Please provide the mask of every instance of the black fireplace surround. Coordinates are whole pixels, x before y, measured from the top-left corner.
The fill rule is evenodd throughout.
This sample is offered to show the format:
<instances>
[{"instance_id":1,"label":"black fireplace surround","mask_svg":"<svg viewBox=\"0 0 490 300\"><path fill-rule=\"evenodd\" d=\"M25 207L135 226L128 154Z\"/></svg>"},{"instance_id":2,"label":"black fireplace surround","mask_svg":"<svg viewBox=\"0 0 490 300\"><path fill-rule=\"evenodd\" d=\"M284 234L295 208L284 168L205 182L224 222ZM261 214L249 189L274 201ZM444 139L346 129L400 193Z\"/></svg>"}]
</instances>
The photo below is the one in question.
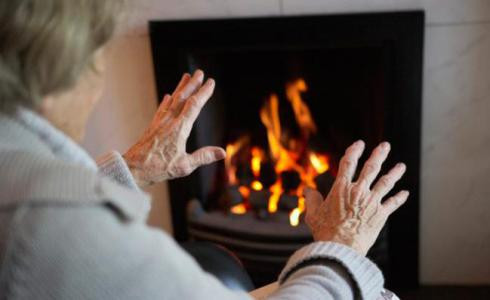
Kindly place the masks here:
<instances>
[{"instance_id":1,"label":"black fireplace surround","mask_svg":"<svg viewBox=\"0 0 490 300\"><path fill-rule=\"evenodd\" d=\"M159 98L172 91L183 73L202 69L217 82L215 94L202 112L189 139L188 151L207 145L225 146L244 133L251 135L253 143L262 144L266 141L265 130L259 119L259 110L265 98L273 92L282 94L286 82L303 77L309 88L303 95L318 126L315 147L327 152L334 170L346 147L358 139L364 139L369 151L380 142L386 140L392 143L392 154L383 169L384 173L398 161L405 162L408 168L404 179L396 186L396 190L406 189L411 192L409 201L390 218L377 244L369 255L384 271L388 287L398 291L418 285L419 245L419 188L422 66L424 15L423 11L267 18L176 21L150 21L150 32L155 74ZM252 221L228 215L225 208L219 206L217 199L224 186L224 164L217 164L199 169L190 176L169 182L172 219L175 238L180 241L211 236L208 240L224 244L240 257L257 285L273 280L285 259L294 249L311 240L303 224L297 227L286 227L262 220ZM199 203L197 211L202 210L205 217L194 222L187 212L189 202L194 199ZM263 253L278 257L276 265L257 262L249 257L260 257ZM249 247L234 247L236 242L250 241ZM254 230L262 226L263 231L253 240ZM273 242L270 252L262 247ZM252 252L256 243L260 251ZM202 221L208 217L212 224ZM276 229L277 237L270 236ZM365 153L362 162L368 157Z\"/></svg>"}]
</instances>

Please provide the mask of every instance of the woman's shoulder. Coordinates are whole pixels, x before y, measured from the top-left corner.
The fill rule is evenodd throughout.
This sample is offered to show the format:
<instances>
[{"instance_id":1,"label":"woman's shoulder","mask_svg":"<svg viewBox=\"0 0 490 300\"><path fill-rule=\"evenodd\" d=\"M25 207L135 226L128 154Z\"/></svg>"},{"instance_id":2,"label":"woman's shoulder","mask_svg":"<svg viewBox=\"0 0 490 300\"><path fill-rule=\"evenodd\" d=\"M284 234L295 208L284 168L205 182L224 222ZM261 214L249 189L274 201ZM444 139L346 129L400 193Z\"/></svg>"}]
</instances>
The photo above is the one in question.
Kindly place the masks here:
<instances>
[{"instance_id":1,"label":"woman's shoulder","mask_svg":"<svg viewBox=\"0 0 490 300\"><path fill-rule=\"evenodd\" d=\"M7 227L9 232L3 236L7 239L1 243L5 245L2 267L4 275L0 282L0 294L2 294L2 280L10 286L22 293L48 299L39 295L46 291L60 293L57 298L66 298L75 295L80 291L87 295L101 298L117 290L110 287L114 283L123 284L122 278L136 280L138 274L126 273L139 266L142 261L154 261L154 257L165 257L161 251L177 247L171 237L159 230L151 228L144 223L129 217L120 208L108 203L98 203L75 204L69 203L39 202L37 203L26 203L11 210L10 223ZM171 265L172 259L165 262Z\"/></svg>"},{"instance_id":2,"label":"woman's shoulder","mask_svg":"<svg viewBox=\"0 0 490 300\"><path fill-rule=\"evenodd\" d=\"M0 197L0 209L4 210L13 209L21 205L54 206L60 207L67 206L77 207L110 205L122 217L129 219L145 219L150 209L150 198L146 193L126 187L102 175L92 169L76 164L49 157L44 157L25 151L14 149L10 151L1 151L0 156L1 174L3 179L0 183L0 189L3 193Z\"/></svg>"}]
</instances>

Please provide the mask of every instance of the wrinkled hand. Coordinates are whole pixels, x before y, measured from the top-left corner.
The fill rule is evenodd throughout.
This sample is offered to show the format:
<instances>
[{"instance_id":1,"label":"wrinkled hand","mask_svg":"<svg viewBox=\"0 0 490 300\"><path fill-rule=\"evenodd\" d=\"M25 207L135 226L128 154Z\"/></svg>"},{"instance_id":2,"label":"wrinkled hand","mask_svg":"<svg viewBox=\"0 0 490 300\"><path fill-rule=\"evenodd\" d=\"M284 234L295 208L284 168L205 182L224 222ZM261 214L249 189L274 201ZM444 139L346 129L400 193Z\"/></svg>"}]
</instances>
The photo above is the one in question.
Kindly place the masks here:
<instances>
[{"instance_id":1,"label":"wrinkled hand","mask_svg":"<svg viewBox=\"0 0 490 300\"><path fill-rule=\"evenodd\" d=\"M346 245L365 256L376 240L388 217L406 201L409 195L408 191L401 191L381 204L381 199L390 192L396 183L405 174L406 166L402 163L398 164L382 177L371 187L390 151L390 145L386 142L381 144L374 150L364 166L356 182L352 182L357 166L358 161L365 148L363 141L358 141L348 148L340 163L338 175L332 188L325 200L317 190L305 189L306 207L305 221L312 230L314 239L318 241L331 241Z\"/></svg>"},{"instance_id":2,"label":"wrinkled hand","mask_svg":"<svg viewBox=\"0 0 490 300\"><path fill-rule=\"evenodd\" d=\"M191 154L186 153L186 143L191 131L192 127L202 108L211 96L214 90L215 84L213 79L208 79L203 85L204 73L199 70L194 73L192 77L185 73L173 94L165 96L152 121L140 140L123 155L133 175L139 186L143 186L169 179L187 176L199 167L225 158L226 154L221 147L204 147Z\"/></svg>"}]
</instances>

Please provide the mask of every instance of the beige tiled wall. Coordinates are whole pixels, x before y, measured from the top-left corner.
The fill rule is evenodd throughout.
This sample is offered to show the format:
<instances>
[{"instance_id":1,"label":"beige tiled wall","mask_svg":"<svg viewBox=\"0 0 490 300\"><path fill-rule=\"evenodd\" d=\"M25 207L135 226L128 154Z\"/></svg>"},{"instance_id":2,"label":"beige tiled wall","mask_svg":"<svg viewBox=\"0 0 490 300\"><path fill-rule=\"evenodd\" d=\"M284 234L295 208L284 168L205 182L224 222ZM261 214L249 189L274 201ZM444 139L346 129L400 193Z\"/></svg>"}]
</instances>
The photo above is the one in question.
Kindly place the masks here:
<instances>
[{"instance_id":1,"label":"beige tiled wall","mask_svg":"<svg viewBox=\"0 0 490 300\"><path fill-rule=\"evenodd\" d=\"M231 0L133 0L125 24L119 37L113 42L114 53L105 96L92 119L85 145L94 156L108 149L124 150L133 143L149 121L156 106L155 89L146 23L148 19L221 18L225 17L312 14L350 12L383 11L423 8L426 12L427 18L425 45L422 154L421 221L421 279L423 283L440 284L450 283L465 284L490 284L490 45L490 0ZM170 230L166 184L154 187L154 207L151 219L152 224Z\"/></svg>"}]
</instances>

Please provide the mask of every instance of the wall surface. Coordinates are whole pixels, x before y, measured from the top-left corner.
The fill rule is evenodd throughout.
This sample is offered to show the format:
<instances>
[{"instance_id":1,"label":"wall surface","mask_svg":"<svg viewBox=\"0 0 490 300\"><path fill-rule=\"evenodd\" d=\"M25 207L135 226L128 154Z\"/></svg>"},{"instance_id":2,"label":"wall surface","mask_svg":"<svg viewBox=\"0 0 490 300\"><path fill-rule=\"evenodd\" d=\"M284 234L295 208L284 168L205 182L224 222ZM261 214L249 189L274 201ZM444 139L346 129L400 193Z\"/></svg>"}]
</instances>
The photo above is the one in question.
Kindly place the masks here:
<instances>
[{"instance_id":1,"label":"wall surface","mask_svg":"<svg viewBox=\"0 0 490 300\"><path fill-rule=\"evenodd\" d=\"M422 9L426 11L425 64L424 71L421 208L421 282L428 284L490 284L490 208L490 72L490 0L250 0L142 0L133 2L122 31L112 44L114 51L110 74L104 99L92 119L85 145L94 156L108 149L123 151L140 135L156 108L156 97L146 23L150 19L224 18L246 16L264 16ZM154 204L151 223L166 229L171 230L166 185L162 184L153 188Z\"/></svg>"}]
</instances>

